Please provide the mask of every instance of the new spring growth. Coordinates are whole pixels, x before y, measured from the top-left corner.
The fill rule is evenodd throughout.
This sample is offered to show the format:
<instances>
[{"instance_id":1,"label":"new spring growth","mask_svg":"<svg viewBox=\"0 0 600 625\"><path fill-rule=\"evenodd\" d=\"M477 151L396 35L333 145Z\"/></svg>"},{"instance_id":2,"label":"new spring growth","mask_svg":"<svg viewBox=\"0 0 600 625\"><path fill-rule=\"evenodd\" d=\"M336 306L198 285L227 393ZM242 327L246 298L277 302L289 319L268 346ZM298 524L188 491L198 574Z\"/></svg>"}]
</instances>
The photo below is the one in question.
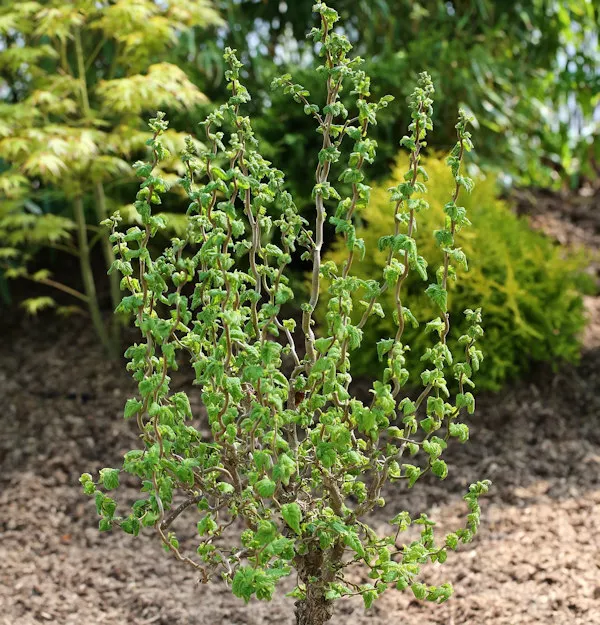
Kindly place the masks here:
<instances>
[{"instance_id":1,"label":"new spring growth","mask_svg":"<svg viewBox=\"0 0 600 625\"><path fill-rule=\"evenodd\" d=\"M89 473L81 477L85 492L95 498L102 530L117 527L136 536L143 527L151 528L171 556L196 569L204 582L218 573L241 599L272 599L279 580L295 573L296 622L318 624L330 619L335 599L360 594L367 608L388 589L411 589L417 598L441 603L451 595L451 585L432 586L421 580L419 571L426 562L445 562L448 552L471 540L480 522L479 497L489 489L487 480L472 485L465 497L468 513L465 526L437 537L433 520L396 509L384 510L388 531L382 534L369 525L375 508L386 506L384 494L412 487L428 472L443 480L449 471L442 457L451 437L465 443L470 433L460 416L474 409L471 378L482 357L475 344L482 332L480 310L466 310L471 329L460 339L465 351L452 355L445 341L452 329L446 306L452 282L467 266L457 240L469 221L459 203L461 187L468 191L473 183L461 174L464 155L472 146L464 113L457 124L458 140L448 159L457 187L449 189L445 223L433 234L444 251L444 262L432 275L413 238L420 212L426 209L426 174L419 159L431 126L433 87L428 74L422 74L411 100L412 122L401 144L410 152L410 166L402 182L390 192L395 229L378 242L388 257L382 274L366 281L353 275L353 267L368 250L356 233L352 218L370 201L365 169L373 162L377 146L368 133L392 98L371 99L370 84L359 58L349 56L351 44L336 26L338 14L321 2L313 6L320 24L309 34L318 45L321 63L316 70L326 84L326 101L318 102L288 74L273 81L312 117L323 144L314 160L313 215L300 215L280 170L260 155L250 119L243 113L250 96L241 81L241 65L233 50L225 50L230 98L201 123L202 150L190 140L181 158L186 171L179 183L189 197L187 232L155 255L149 245L163 225L154 212L168 186L155 171L166 154L161 138L168 125L161 112L151 121L150 160L134 165L142 182L135 204L141 224L122 231L118 214L111 219L116 271L122 275L121 287L127 292L118 309L132 317L141 338L127 349L128 369L138 384L138 393L126 402L125 417L135 421L140 432L140 448L127 452L121 469L104 469L96 482ZM395 334L377 343L378 356L387 364L382 377L373 381L368 397L354 395L351 385L351 356L363 346L363 328L384 313L378 299L389 288L395 293ZM433 338L423 357L431 366L418 378L405 368L404 323L425 323ZM402 286L409 272L418 272L440 315L421 320L404 299ZM118 487L120 472L139 478L142 493L129 512L121 512L108 492ZM321 260L327 221L344 241L348 255L340 265ZM292 289L293 263L300 255L311 263L309 293ZM196 390L187 393L171 389L171 371L191 366ZM318 329L312 315L319 302L327 307L326 324ZM197 539L179 542L176 529L196 526ZM354 583L356 567L368 572L369 583ZM300 325L288 312L295 306L303 311ZM460 388L454 395L447 380L454 377Z\"/></svg>"}]
</instances>

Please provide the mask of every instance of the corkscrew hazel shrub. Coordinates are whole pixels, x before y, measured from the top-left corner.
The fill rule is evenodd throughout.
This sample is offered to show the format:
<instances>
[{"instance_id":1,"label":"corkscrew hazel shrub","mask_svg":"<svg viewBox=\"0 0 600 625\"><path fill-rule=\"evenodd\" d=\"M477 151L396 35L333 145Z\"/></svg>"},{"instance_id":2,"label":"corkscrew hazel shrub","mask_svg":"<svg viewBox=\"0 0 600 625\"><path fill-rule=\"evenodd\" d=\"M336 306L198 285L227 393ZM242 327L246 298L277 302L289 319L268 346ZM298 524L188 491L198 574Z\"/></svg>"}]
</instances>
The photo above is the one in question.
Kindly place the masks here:
<instances>
[{"instance_id":1,"label":"corkscrew hazel shrub","mask_svg":"<svg viewBox=\"0 0 600 625\"><path fill-rule=\"evenodd\" d=\"M488 480L471 485L465 497L468 510L465 526L440 538L434 535L435 523L424 514L414 518L405 510L390 510L389 533L379 536L366 520L375 508L385 506L384 489L411 488L428 472L443 480L449 470L442 457L450 437L466 442L469 432L460 415L475 410L471 377L482 357L476 343L482 333L480 309L466 309L467 331L459 338L460 350L453 355L446 342L452 325L446 308L449 279L466 259L454 240L470 222L458 201L460 190L473 184L460 172L464 154L472 148L467 116L461 112L457 126L458 141L447 160L453 175L445 216L435 234L444 256L425 290L437 309L428 325L432 341L422 354L429 366L421 375L422 392L414 400L402 393L411 373L405 366L404 324L413 317L403 298L403 284L411 271L428 281L427 262L419 253L413 236L420 212L427 209L423 194L427 175L419 160L431 123L433 85L424 73L410 103L413 120L402 142L410 154L410 165L401 183L392 190L393 231L378 241L388 260L379 279L359 279L352 270L367 251L352 222L352 215L370 200L363 167L372 161L376 146L367 133L391 98L369 101L369 82L347 39L334 29L338 14L322 3L315 4L321 25L310 33L324 62L318 69L327 85L327 100L322 107L312 102L310 94L287 75L274 81L312 116L322 137L313 190L316 216L312 225L299 216L292 197L285 191L283 173L260 156L249 119L241 111L250 97L240 80L240 63L231 49L225 52L231 98L203 122L205 150L198 154L191 140L182 157L187 173L180 183L189 195L189 229L154 259L147 245L164 224L153 212L166 185L154 170L167 155L160 138L168 126L162 113L151 121L153 159L135 165L142 182L136 204L143 226L120 230L118 213L111 220L117 270L127 292L118 309L134 316L143 340L127 349L128 367L139 386L139 395L126 401L125 417L137 420L143 447L126 453L122 469L103 468L96 482L89 473L80 478L85 492L95 498L102 531L117 527L136 536L142 527L153 527L167 552L199 571L202 582L219 573L238 598L271 600L279 580L296 572L296 619L299 624L321 625L331 618L335 599L359 594L368 608L387 588L410 589L417 598L441 603L451 595L451 585L429 586L418 577L423 563L446 561L447 553L473 538L480 521L479 497L488 490ZM396 328L376 346L386 370L372 386L368 403L350 394L350 360L362 344L363 330L381 311L380 299L387 290L394 294ZM170 391L170 372L177 369L180 352L189 355L212 435L205 439L197 429L186 393ZM287 273L293 254L301 251L313 266L310 296L303 304L300 328L280 311L294 297ZM117 514L117 502L106 492L118 487L121 470L140 478L142 495L129 514ZM324 226L328 219L344 237L347 255L341 264L321 261ZM316 336L313 318L323 277L328 279L326 326ZM196 552L188 553L173 529L187 520L197 524ZM349 569L363 566L371 581L357 585L346 575ZM332 181L334 174L352 187L350 197L341 197ZM355 97L356 111L351 114L339 98L344 88ZM364 311L358 323L352 322L353 296ZM454 377L460 392L451 396L446 381ZM413 524L417 530L406 542L401 537ZM353 142L348 156L343 142Z\"/></svg>"}]
</instances>

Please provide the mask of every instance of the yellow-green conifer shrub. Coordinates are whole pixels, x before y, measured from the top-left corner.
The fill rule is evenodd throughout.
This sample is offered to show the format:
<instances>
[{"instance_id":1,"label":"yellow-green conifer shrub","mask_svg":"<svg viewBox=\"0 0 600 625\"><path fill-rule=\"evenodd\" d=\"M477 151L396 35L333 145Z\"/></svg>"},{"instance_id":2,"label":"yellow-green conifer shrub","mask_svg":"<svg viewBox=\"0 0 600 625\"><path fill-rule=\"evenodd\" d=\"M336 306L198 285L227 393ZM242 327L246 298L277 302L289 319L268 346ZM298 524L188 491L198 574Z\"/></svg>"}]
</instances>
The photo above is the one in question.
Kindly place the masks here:
<instances>
[{"instance_id":1,"label":"yellow-green conifer shrub","mask_svg":"<svg viewBox=\"0 0 600 625\"><path fill-rule=\"evenodd\" d=\"M481 347L486 356L479 375L479 388L497 389L504 380L525 373L535 361L575 361L579 353L579 337L585 321L582 293L588 281L583 271L585 260L582 254L567 253L541 234L532 230L525 219L518 218L498 196L494 180L490 178L477 183L471 194L462 194L460 204L466 207L472 226L460 233L460 243L469 261L468 272L461 268L461 280L449 288L449 310L457 322L449 342L463 334L459 319L470 301L478 301L486 312ZM362 223L356 234L365 240L366 248L374 251L354 266L359 277L377 279L382 275L387 252L378 252L376 242L393 227L393 213L390 209L388 188L399 183L407 166L407 158L403 155L398 158L389 181L372 189L370 202L361 215ZM443 158L431 156L422 160L429 177L427 198L430 208L419 213L419 230L415 235L419 251L430 260L429 273L442 261L443 253L431 233L444 222L444 207L452 175ZM407 342L413 347L407 357L414 360L407 368L415 374L426 367L419 362L419 356L432 340L425 331L425 323L434 313L434 305L423 291L421 278L415 272L408 275L406 302L413 311L419 311L419 327L406 327ZM384 317L365 332L374 334L364 341L364 345L374 345L377 338L385 336L395 327L392 315L394 307L392 291L387 291L382 298ZM353 359L353 373L370 373L379 365L376 350L361 350ZM340 263L347 253L340 239L326 258Z\"/></svg>"}]
</instances>

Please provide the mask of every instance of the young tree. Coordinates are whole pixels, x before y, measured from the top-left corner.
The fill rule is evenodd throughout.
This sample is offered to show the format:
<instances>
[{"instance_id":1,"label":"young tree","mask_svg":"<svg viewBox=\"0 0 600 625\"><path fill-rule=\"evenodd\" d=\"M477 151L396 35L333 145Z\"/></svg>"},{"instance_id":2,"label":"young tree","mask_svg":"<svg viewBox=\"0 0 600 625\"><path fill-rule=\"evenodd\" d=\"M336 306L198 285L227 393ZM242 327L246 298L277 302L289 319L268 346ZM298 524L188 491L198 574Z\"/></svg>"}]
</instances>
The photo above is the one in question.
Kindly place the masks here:
<instances>
[{"instance_id":1,"label":"young tree","mask_svg":"<svg viewBox=\"0 0 600 625\"><path fill-rule=\"evenodd\" d=\"M127 349L128 367L139 384L139 396L126 401L125 418L136 418L144 447L125 454L123 470L142 479L144 493L127 516L117 515L117 502L104 491L118 488L120 469L102 468L97 483L89 473L80 477L85 493L95 497L101 531L117 527L136 536L143 526L154 528L167 551L199 571L204 582L219 572L237 597L270 600L280 579L296 572L299 582L294 591L297 625L321 625L331 618L335 599L359 594L367 607L388 588L411 589L416 597L442 603L452 594L451 585L428 586L418 578L423 563L446 561L447 552L472 539L480 521L479 497L488 490L488 480L471 485L465 497L469 510L466 526L436 539L433 522L424 513L414 519L407 511L393 510L387 535L377 534L368 522L373 510L385 505L386 486L411 488L427 472L444 480L449 469L441 457L450 437L466 442L469 432L459 415L475 410L471 377L482 357L475 343L482 333L480 310L465 310L469 325L458 354L451 354L446 341L451 326L446 304L449 286L464 258L454 239L469 223L465 209L457 204L460 188L471 189L472 181L461 173L462 158L472 145L464 112L457 125L458 140L448 159L455 185L449 190L445 221L434 234L445 255L426 291L438 308L428 326L434 338L422 356L430 365L417 381L405 367L404 324L416 318L404 302L402 285L411 270L428 280L427 263L418 252L413 236L419 212L428 204L414 195L425 191L426 172L420 164L420 153L431 127L433 85L425 73L411 99L412 124L402 142L410 153L410 166L402 182L391 193L396 227L378 243L389 254L381 281L355 278L353 268L365 252L363 241L356 237L352 217L370 199L362 168L373 160L376 146L367 133L391 98L369 101L370 85L359 59L348 57L352 45L336 29L337 13L320 2L314 6L321 24L310 32L324 61L318 69L327 85L327 100L322 107L311 101L309 92L285 75L274 83L294 98L315 121L322 140L313 189L315 220L310 226L300 215L284 184L283 174L259 155L250 121L241 110L250 97L240 80L241 64L231 49L226 51L231 98L204 122L206 149L198 153L190 140L182 157L187 172L180 182L190 197L188 230L157 257L151 258L147 244L163 224L152 211L166 185L155 169L168 154L161 139L168 127L163 113L151 120L153 160L135 164L142 183L136 204L143 226L120 231L118 213L109 220L124 286L129 292L119 308L134 315L143 340ZM395 334L377 343L380 357L388 363L383 375L371 386L369 402L351 393L350 356L360 348L364 326L381 313L380 296L389 289L395 293ZM205 440L195 426L187 394L170 390L170 371L177 368L180 352L189 354L212 434ZM312 263L310 295L302 305L302 325L282 316L282 309L294 296L287 271L294 251L302 248ZM348 255L341 265L321 262L324 224L328 219L344 237ZM174 527L193 515L199 536L194 555L177 539ZM328 299L327 323L318 337L312 316L321 297ZM338 167L339 179L351 184L351 196L341 197L331 180ZM339 99L344 88L355 95L356 113L350 114ZM372 581L356 585L347 571L363 566ZM360 293L363 313L358 323L352 323L353 294ZM409 382L423 387L413 400L404 390ZM266 233L275 231L277 243L264 243ZM412 539L402 542L401 535L414 525ZM331 282L327 294L321 289L324 276ZM248 270L238 258L248 255ZM348 155L344 140L353 142ZM446 380L451 373L456 391Z\"/></svg>"},{"instance_id":2,"label":"young tree","mask_svg":"<svg viewBox=\"0 0 600 625\"><path fill-rule=\"evenodd\" d=\"M94 224L106 218L119 202L117 184L132 180L134 174L128 162L134 155L144 154L150 134L145 130L146 113L162 106L170 110L190 109L207 99L176 65L160 61L181 31L193 26L217 24L219 19L208 0L175 0L164 4L153 0L73 1L52 0L47 2L5 2L0 8L0 73L3 85L3 101L0 105L0 191L3 200L0 212L0 229L4 242L1 257L13 260L9 276L30 278L65 291L86 304L98 336L110 352L117 349L102 320L91 263L91 247L96 243L101 244L107 268L113 264L114 257L106 229L89 226L86 211L92 208ZM24 267L40 246L56 248L79 257L84 293L53 280L45 269L32 275ZM121 299L118 276L113 273L110 288L114 307ZM183 146L183 135L171 130L164 138L172 147ZM30 311L52 303L51 297L29 301ZM168 171L173 164L163 163Z\"/></svg>"}]
</instances>

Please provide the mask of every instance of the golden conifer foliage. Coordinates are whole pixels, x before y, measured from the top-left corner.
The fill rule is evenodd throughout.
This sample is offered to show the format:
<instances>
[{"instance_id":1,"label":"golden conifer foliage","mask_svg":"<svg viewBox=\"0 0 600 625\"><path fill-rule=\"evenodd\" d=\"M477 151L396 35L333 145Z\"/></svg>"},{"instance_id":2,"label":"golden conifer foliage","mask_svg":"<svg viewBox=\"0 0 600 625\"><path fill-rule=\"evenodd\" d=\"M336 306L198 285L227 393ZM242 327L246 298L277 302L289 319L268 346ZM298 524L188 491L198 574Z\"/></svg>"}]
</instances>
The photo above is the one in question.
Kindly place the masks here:
<instances>
[{"instance_id":1,"label":"golden conifer foliage","mask_svg":"<svg viewBox=\"0 0 600 625\"><path fill-rule=\"evenodd\" d=\"M508 378L521 374L535 361L575 360L579 352L579 334L585 322L581 292L588 282L584 273L585 259L582 254L567 253L542 235L531 230L526 221L515 216L508 205L499 199L494 181L491 177L477 182L472 192L461 196L460 204L465 207L473 226L460 233L460 243L469 261L468 272L459 267L460 279L456 287L449 281L448 308L457 320L455 331L449 337L449 341L461 335L460 316L470 301L478 301L485 312L484 326L485 334L480 342L487 359L482 363L478 379L480 388L497 388ZM376 240L388 233L394 218L389 208L388 188L400 182L408 161L403 155L398 158L388 181L372 188L370 205L361 213L362 227L357 228L357 237L363 237L367 248L376 251L355 267L362 278L379 279L384 266L386 254L376 250ZM443 158L432 156L422 159L429 176L427 199L429 208L419 213L419 230L414 234L418 247L426 258L433 260L428 269L430 278L442 259L442 252L430 232L443 225L448 186L451 182L451 174ZM422 293L422 282L415 273L408 277L406 305L418 313L416 321L429 320L434 308L429 298ZM406 328L413 350L407 357L414 372L424 369L417 356L432 340L431 334L426 332L424 322L417 327ZM387 292L382 303L385 316L371 332L386 336L392 327L393 293ZM372 372L377 362L376 351L362 350L354 359L355 372ZM337 242L327 258L339 261L344 255L343 242ZM412 383L420 383L417 376Z\"/></svg>"}]
</instances>

